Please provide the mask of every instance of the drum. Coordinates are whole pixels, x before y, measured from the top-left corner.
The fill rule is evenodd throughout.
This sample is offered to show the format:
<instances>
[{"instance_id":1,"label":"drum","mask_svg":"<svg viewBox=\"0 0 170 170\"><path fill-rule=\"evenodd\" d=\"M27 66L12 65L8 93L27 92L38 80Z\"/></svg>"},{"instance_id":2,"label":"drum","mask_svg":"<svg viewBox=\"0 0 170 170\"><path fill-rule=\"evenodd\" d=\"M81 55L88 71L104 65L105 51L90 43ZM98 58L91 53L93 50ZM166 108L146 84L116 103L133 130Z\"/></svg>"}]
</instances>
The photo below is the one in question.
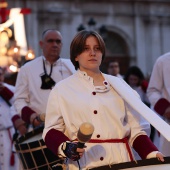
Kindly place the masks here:
<instances>
[{"instance_id":1,"label":"drum","mask_svg":"<svg viewBox=\"0 0 170 170\"><path fill-rule=\"evenodd\" d=\"M51 168L55 165L57 164L60 166L55 166L55 168L55 170L62 170L62 165L63 161L50 150L47 148L42 138L42 134L44 126L39 126L32 131L27 133L19 138L15 141L15 148L18 155L22 164L23 168L23 170L47 170L54 169L54 168Z\"/></svg>"},{"instance_id":2,"label":"drum","mask_svg":"<svg viewBox=\"0 0 170 170\"><path fill-rule=\"evenodd\" d=\"M116 164L105 166L103 166L95 168L89 169L92 170L170 170L170 157L164 157L165 161L163 162L160 161L156 158L147 159L143 160L138 160L135 162L136 161L131 162L127 162Z\"/></svg>"}]
</instances>

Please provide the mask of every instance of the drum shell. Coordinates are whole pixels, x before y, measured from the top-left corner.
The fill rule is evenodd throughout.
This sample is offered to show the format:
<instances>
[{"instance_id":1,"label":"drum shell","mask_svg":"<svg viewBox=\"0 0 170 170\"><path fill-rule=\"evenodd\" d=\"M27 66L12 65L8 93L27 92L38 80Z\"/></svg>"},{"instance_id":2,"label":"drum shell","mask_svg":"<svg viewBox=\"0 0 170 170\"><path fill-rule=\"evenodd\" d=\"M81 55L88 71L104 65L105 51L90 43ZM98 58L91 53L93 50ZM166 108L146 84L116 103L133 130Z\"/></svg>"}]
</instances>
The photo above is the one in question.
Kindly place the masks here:
<instances>
[{"instance_id":1,"label":"drum shell","mask_svg":"<svg viewBox=\"0 0 170 170\"><path fill-rule=\"evenodd\" d=\"M166 161L162 162L160 161L156 158L147 159L134 161L130 162L125 162L111 165L107 165L103 166L90 169L88 170L127 170L125 169L130 170L170 170L170 157L164 157L164 160Z\"/></svg>"},{"instance_id":2,"label":"drum shell","mask_svg":"<svg viewBox=\"0 0 170 170\"><path fill-rule=\"evenodd\" d=\"M58 164L62 165L61 164L63 163L63 160L62 160L50 150L47 148L43 139L39 139L35 141L27 142L26 141L32 138L38 136L36 135L41 135L43 130L43 126L41 126L26 134L17 139L15 143L15 148L18 155L22 164L23 168L23 170L45 170L52 169L52 166ZM62 167L60 166L58 166L54 169L57 170L62 170Z\"/></svg>"}]
</instances>

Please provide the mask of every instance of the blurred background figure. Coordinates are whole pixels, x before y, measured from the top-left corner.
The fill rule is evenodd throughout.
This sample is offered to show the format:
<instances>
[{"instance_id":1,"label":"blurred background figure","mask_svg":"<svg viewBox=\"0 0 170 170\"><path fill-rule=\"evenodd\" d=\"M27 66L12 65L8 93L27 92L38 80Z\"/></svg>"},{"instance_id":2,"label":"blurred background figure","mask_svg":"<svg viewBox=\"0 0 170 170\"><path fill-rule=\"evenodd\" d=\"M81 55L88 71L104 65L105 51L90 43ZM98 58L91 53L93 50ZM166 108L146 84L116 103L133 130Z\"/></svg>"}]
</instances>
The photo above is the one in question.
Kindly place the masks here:
<instances>
[{"instance_id":1,"label":"blurred background figure","mask_svg":"<svg viewBox=\"0 0 170 170\"><path fill-rule=\"evenodd\" d=\"M124 77L124 80L138 93L142 101L149 107L150 107L150 103L148 98L146 94L147 89L148 85L148 82L140 68L136 66L131 66L127 71ZM150 138L153 142L153 140L155 132L155 128L151 125L150 124L151 128Z\"/></svg>"},{"instance_id":2,"label":"blurred background figure","mask_svg":"<svg viewBox=\"0 0 170 170\"><path fill-rule=\"evenodd\" d=\"M146 92L148 84L148 83L145 78L144 75L139 67L135 66L131 66L127 71L124 77L124 79L136 92L140 95L141 99L146 105L150 106L149 101L147 97Z\"/></svg>"},{"instance_id":3,"label":"blurred background figure","mask_svg":"<svg viewBox=\"0 0 170 170\"><path fill-rule=\"evenodd\" d=\"M120 71L119 62L115 60L116 61L110 61L108 65L107 73L111 75L116 76L122 78L123 78L121 74L120 75Z\"/></svg>"},{"instance_id":4,"label":"blurred background figure","mask_svg":"<svg viewBox=\"0 0 170 170\"><path fill-rule=\"evenodd\" d=\"M169 124L170 124L170 75L169 77L170 71L170 52L164 54L157 59L154 65L150 79L147 91L147 95L151 104L151 108L163 119ZM170 156L170 142L167 141L161 134L157 133L155 133L154 140L154 142L158 147L162 153L166 156Z\"/></svg>"},{"instance_id":5,"label":"blurred background figure","mask_svg":"<svg viewBox=\"0 0 170 170\"><path fill-rule=\"evenodd\" d=\"M19 170L20 165L18 157L13 151L13 135L15 131L11 119L13 115L11 113L11 109L10 109L13 102L13 94L15 87L4 82L5 69L1 67L0 68L0 170Z\"/></svg>"}]
</instances>

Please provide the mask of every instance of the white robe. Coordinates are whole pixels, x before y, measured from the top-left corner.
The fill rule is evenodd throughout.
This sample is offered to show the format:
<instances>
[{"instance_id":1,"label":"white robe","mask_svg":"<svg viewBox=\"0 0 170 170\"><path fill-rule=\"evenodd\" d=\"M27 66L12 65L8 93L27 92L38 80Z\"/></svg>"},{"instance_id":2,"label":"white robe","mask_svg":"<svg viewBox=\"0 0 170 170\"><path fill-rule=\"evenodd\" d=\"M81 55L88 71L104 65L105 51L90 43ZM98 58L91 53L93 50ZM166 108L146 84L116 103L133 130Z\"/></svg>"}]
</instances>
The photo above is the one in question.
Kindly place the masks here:
<instances>
[{"instance_id":1,"label":"white robe","mask_svg":"<svg viewBox=\"0 0 170 170\"><path fill-rule=\"evenodd\" d=\"M156 103L159 99L164 98L170 102L170 75L169 77L170 71L170 53L167 53L160 57L159 57L155 63L152 73L149 83L148 89L147 90L147 94L152 107L153 109ZM167 141L162 135L158 136L157 132L156 135L154 142L158 147L161 152L166 156L170 156L170 142ZM166 122L170 124L170 120L168 120L162 117Z\"/></svg>"},{"instance_id":2,"label":"white robe","mask_svg":"<svg viewBox=\"0 0 170 170\"><path fill-rule=\"evenodd\" d=\"M14 133L14 128L11 119L13 115L11 115L10 108L10 107L4 100L0 95L0 170L19 170L20 166L18 155L14 154L15 156L15 162L14 166L12 166L10 165L10 161L11 153L13 146L11 146L11 142L8 130L8 127L10 132L11 137L12 137ZM14 92L14 86L9 85L5 83L4 84L5 88L6 87L13 92ZM12 104L13 102L13 98L11 98L9 102Z\"/></svg>"},{"instance_id":3,"label":"white robe","mask_svg":"<svg viewBox=\"0 0 170 170\"><path fill-rule=\"evenodd\" d=\"M77 132L82 122L89 122L93 124L95 129L91 139L121 139L125 137L129 136L129 143L132 147L133 142L137 136L141 135L145 135L150 133L150 127L149 123L128 104L118 93L112 86L109 92L98 92L94 96L92 92L96 91L91 78L85 74L83 75L79 70L75 74L64 80L58 83L53 89L50 94L47 107L47 113L45 123L45 128L43 134L43 139L45 139L46 134L49 130L53 128L63 132L67 135L71 141L76 138ZM107 144L109 143L100 143L96 144L90 143L86 143L87 146L86 151L80 161L81 168L84 170L88 168L96 167L108 164L113 164L123 162L130 161L128 153L125 144L121 143ZM78 170L77 162L71 161L69 158L69 169ZM111 79L103 73L106 81L110 81ZM134 95L138 94L132 90ZM115 83L117 79L121 79L115 77ZM94 111L97 111L97 114L94 114Z\"/></svg>"},{"instance_id":4,"label":"white robe","mask_svg":"<svg viewBox=\"0 0 170 170\"><path fill-rule=\"evenodd\" d=\"M39 114L42 114L46 112L46 106L49 94L51 90L52 89L45 90L41 89L41 78L40 76L44 73L43 66L43 56L41 56L34 59L34 60L27 63L23 66L21 68L18 74L17 80L16 83L16 88L14 97L15 97L14 105L18 113L21 114L22 109L26 106L30 107L34 111ZM52 73L51 76L53 80L57 83L67 77L71 75L72 75L75 70L74 67L69 59L61 59L57 60L53 67ZM45 65L47 72L48 75L50 72L51 64L50 66L49 62L45 61Z\"/></svg>"}]
</instances>

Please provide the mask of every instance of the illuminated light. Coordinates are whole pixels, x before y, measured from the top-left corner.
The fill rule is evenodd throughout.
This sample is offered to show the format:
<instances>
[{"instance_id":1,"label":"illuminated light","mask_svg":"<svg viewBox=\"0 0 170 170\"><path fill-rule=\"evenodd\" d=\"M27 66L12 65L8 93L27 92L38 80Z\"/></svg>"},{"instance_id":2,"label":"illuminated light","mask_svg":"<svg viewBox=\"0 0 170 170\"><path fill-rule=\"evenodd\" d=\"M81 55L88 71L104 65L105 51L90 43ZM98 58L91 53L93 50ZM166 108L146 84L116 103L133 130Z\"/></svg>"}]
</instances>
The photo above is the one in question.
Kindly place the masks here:
<instances>
[{"instance_id":1,"label":"illuminated light","mask_svg":"<svg viewBox=\"0 0 170 170\"><path fill-rule=\"evenodd\" d=\"M14 65L10 65L9 68L9 70L13 72L17 72L18 71L18 67Z\"/></svg>"},{"instance_id":2,"label":"illuminated light","mask_svg":"<svg viewBox=\"0 0 170 170\"><path fill-rule=\"evenodd\" d=\"M8 4L7 2L0 2L0 8L7 8Z\"/></svg>"},{"instance_id":3,"label":"illuminated light","mask_svg":"<svg viewBox=\"0 0 170 170\"><path fill-rule=\"evenodd\" d=\"M20 53L23 57L24 56L27 54L27 45L26 38L25 29L24 22L24 18L23 14L19 13L21 12L21 8L13 8L10 10L10 14L9 16L12 20L13 18L14 24L13 22L14 28L14 33L16 41L18 46L20 46Z\"/></svg>"},{"instance_id":4,"label":"illuminated light","mask_svg":"<svg viewBox=\"0 0 170 170\"><path fill-rule=\"evenodd\" d=\"M3 27L0 27L0 32L1 32L5 29Z\"/></svg>"},{"instance_id":5,"label":"illuminated light","mask_svg":"<svg viewBox=\"0 0 170 170\"><path fill-rule=\"evenodd\" d=\"M13 50L14 52L15 53L16 53L20 50L16 47L15 46Z\"/></svg>"},{"instance_id":6,"label":"illuminated light","mask_svg":"<svg viewBox=\"0 0 170 170\"><path fill-rule=\"evenodd\" d=\"M28 53L28 58L32 59L33 55L32 53Z\"/></svg>"},{"instance_id":7,"label":"illuminated light","mask_svg":"<svg viewBox=\"0 0 170 170\"><path fill-rule=\"evenodd\" d=\"M13 63L13 58L9 56L0 56L0 65L1 67L5 67L8 66L8 65Z\"/></svg>"},{"instance_id":8,"label":"illuminated light","mask_svg":"<svg viewBox=\"0 0 170 170\"><path fill-rule=\"evenodd\" d=\"M33 50L28 50L26 57L26 60L31 60L35 58L35 55Z\"/></svg>"},{"instance_id":9,"label":"illuminated light","mask_svg":"<svg viewBox=\"0 0 170 170\"><path fill-rule=\"evenodd\" d=\"M9 28L3 28L3 31L6 31L8 33L8 37L11 38L12 36L12 30Z\"/></svg>"}]
</instances>

